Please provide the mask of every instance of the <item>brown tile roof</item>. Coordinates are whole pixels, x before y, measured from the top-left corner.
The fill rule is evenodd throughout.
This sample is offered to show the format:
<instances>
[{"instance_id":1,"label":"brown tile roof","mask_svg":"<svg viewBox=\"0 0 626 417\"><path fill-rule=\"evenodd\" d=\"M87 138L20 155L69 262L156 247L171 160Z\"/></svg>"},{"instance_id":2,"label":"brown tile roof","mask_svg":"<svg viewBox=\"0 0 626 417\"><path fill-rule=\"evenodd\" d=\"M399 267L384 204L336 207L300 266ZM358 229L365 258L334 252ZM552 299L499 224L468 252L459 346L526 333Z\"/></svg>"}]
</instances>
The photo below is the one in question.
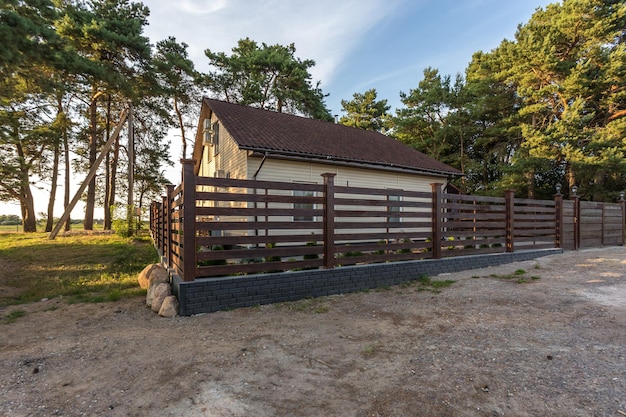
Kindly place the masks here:
<instances>
[{"instance_id":1,"label":"brown tile roof","mask_svg":"<svg viewBox=\"0 0 626 417\"><path fill-rule=\"evenodd\" d=\"M295 157L303 157L315 159L329 159L341 162L373 165L383 169L402 169L448 175L461 175L460 171L407 146L396 140L381 133L354 128L338 124L281 113L205 98L204 103L213 111L241 149Z\"/></svg>"}]
</instances>

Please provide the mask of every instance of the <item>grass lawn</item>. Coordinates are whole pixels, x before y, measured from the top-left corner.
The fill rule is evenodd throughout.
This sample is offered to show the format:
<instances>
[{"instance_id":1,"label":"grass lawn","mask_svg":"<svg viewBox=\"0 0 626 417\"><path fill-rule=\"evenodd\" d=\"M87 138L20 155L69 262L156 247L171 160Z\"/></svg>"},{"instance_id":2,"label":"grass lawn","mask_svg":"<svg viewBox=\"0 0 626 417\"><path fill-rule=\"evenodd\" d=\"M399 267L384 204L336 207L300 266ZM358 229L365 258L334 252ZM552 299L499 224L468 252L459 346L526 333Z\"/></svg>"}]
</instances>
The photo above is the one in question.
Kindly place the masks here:
<instances>
[{"instance_id":1,"label":"grass lawn","mask_svg":"<svg viewBox=\"0 0 626 417\"><path fill-rule=\"evenodd\" d=\"M158 262L158 256L146 231L140 236L133 238L123 238L114 234L82 234L60 235L54 240L48 240L48 233L0 233L0 307L12 304L18 304L61 296L66 297L69 302L91 302L114 301L126 296L131 296L146 293L137 285L137 275L147 264Z\"/></svg>"}]
</instances>

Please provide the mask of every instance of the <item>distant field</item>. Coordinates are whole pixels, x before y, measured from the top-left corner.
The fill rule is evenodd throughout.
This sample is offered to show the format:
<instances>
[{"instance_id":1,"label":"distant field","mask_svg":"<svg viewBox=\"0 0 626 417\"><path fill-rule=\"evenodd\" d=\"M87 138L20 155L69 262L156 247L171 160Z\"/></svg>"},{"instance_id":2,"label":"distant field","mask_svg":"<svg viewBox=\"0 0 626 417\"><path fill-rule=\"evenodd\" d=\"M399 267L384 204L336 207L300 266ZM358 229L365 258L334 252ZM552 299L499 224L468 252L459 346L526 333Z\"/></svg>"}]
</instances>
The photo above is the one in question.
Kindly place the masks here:
<instances>
[{"instance_id":1,"label":"distant field","mask_svg":"<svg viewBox=\"0 0 626 417\"><path fill-rule=\"evenodd\" d=\"M15 232L22 232L22 225L0 225L0 233ZM74 231L79 230L83 230L83 223L75 223L71 225L71 230ZM39 224L38 223L37 228L37 232L43 232L45 225ZM103 227L102 224L94 224L94 230L102 230ZM143 227L144 231L148 227L148 223L144 222Z\"/></svg>"},{"instance_id":2,"label":"distant field","mask_svg":"<svg viewBox=\"0 0 626 417\"><path fill-rule=\"evenodd\" d=\"M5 232L22 232L22 225L0 225L0 233ZM71 230L83 230L83 223L71 224ZM37 227L38 232L43 232L45 225L38 224ZM102 225L95 224L94 229L98 230L102 230Z\"/></svg>"},{"instance_id":3,"label":"distant field","mask_svg":"<svg viewBox=\"0 0 626 417\"><path fill-rule=\"evenodd\" d=\"M146 230L135 238L124 238L111 233L82 233L79 228L66 235L61 234L54 240L48 240L48 233L0 233L0 307L12 304L17 304L61 296L66 297L71 302L90 302L113 301L123 297L145 293L137 284L136 276L145 266L159 259Z\"/></svg>"}]
</instances>

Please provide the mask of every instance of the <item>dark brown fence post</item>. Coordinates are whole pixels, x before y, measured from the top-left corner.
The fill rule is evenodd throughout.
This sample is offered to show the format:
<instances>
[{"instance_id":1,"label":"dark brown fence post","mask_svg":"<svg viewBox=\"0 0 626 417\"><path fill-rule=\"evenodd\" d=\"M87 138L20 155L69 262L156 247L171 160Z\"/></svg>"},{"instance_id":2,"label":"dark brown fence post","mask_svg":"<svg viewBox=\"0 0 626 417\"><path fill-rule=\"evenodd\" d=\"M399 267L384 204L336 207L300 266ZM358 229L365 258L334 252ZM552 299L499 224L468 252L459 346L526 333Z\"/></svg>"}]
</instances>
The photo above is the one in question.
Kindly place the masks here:
<instances>
[{"instance_id":1,"label":"dark brown fence post","mask_svg":"<svg viewBox=\"0 0 626 417\"><path fill-rule=\"evenodd\" d=\"M564 236L563 225L564 216L563 215L563 196L560 192L560 185L554 197L555 203L555 248L561 248L562 246Z\"/></svg>"},{"instance_id":2,"label":"dark brown fence post","mask_svg":"<svg viewBox=\"0 0 626 417\"><path fill-rule=\"evenodd\" d=\"M166 259L166 264L168 267L172 267L172 206L174 186L175 185L169 184L166 187L166 195L163 199L163 242L162 252Z\"/></svg>"},{"instance_id":3,"label":"dark brown fence post","mask_svg":"<svg viewBox=\"0 0 626 417\"><path fill-rule=\"evenodd\" d=\"M183 159L181 162L183 169L183 182L182 186L183 200L183 216L182 233L183 231L182 245L183 261L182 259L183 271L183 281L194 281L196 273L196 233L195 229L196 219L195 213L196 199L196 184L194 170L195 160Z\"/></svg>"},{"instance_id":4,"label":"dark brown fence post","mask_svg":"<svg viewBox=\"0 0 626 417\"><path fill-rule=\"evenodd\" d=\"M619 195L619 200L616 201L622 206L622 245L626 243L626 200L624 200L624 192L622 191Z\"/></svg>"},{"instance_id":5,"label":"dark brown fence post","mask_svg":"<svg viewBox=\"0 0 626 417\"><path fill-rule=\"evenodd\" d=\"M574 203L574 211L573 215L574 227L573 233L574 237L573 248L574 250L578 250L580 246L580 198L576 194L576 187L572 187L572 193L570 198Z\"/></svg>"},{"instance_id":6,"label":"dark brown fence post","mask_svg":"<svg viewBox=\"0 0 626 417\"><path fill-rule=\"evenodd\" d=\"M334 193L334 178L336 174L332 173L325 173L321 175L324 179L324 189L323 228L323 241L324 249L323 253L324 259L324 268L329 269L334 268L335 244L335 230Z\"/></svg>"},{"instance_id":7,"label":"dark brown fence post","mask_svg":"<svg viewBox=\"0 0 626 417\"><path fill-rule=\"evenodd\" d=\"M442 231L441 212L442 190L443 183L431 183L432 191L432 247L433 259L441 259L441 243Z\"/></svg>"},{"instance_id":8,"label":"dark brown fence post","mask_svg":"<svg viewBox=\"0 0 626 417\"><path fill-rule=\"evenodd\" d=\"M514 190L505 190L505 207L506 217L505 224L506 246L506 252L514 252Z\"/></svg>"}]
</instances>

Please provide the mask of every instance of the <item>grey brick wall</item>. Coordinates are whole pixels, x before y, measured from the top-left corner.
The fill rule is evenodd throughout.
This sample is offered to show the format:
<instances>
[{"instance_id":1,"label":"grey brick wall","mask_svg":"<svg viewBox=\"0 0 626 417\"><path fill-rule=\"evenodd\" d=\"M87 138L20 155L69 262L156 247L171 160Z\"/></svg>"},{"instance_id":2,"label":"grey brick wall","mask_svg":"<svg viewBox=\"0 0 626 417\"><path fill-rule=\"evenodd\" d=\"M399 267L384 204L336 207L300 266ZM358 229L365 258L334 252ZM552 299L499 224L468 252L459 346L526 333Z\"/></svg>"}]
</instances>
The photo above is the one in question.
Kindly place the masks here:
<instances>
[{"instance_id":1,"label":"grey brick wall","mask_svg":"<svg viewBox=\"0 0 626 417\"><path fill-rule=\"evenodd\" d=\"M482 255L465 256L432 260L424 260L342 267L328 270L312 270L229 277L199 279L189 282L183 282L176 274L172 278L174 292L178 297L180 305L180 315L190 315L215 311L256 305L298 300L309 297L317 297L358 291L394 285L417 279L421 276L429 276L528 260L553 254L562 253L563 249L546 249Z\"/></svg>"}]
</instances>

